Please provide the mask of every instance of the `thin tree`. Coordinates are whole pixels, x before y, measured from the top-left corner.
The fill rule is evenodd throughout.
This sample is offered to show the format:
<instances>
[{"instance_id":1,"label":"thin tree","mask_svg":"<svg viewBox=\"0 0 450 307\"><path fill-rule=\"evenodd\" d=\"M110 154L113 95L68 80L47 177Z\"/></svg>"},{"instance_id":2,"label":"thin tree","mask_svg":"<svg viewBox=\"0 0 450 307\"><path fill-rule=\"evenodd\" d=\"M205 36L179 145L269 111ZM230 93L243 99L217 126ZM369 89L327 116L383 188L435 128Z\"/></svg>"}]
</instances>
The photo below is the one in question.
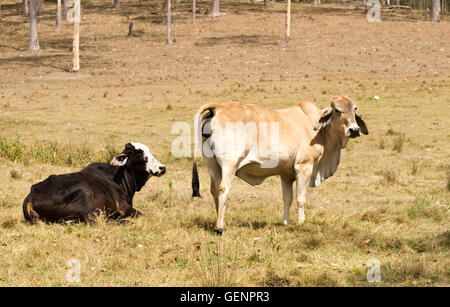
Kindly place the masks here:
<instances>
[{"instance_id":1,"label":"thin tree","mask_svg":"<svg viewBox=\"0 0 450 307\"><path fill-rule=\"evenodd\" d=\"M321 0L314 0L314 5L318 5L321 4Z\"/></svg>"},{"instance_id":2,"label":"thin tree","mask_svg":"<svg viewBox=\"0 0 450 307\"><path fill-rule=\"evenodd\" d=\"M192 22L194 25L195 21L196 7L196 0L192 0Z\"/></svg>"},{"instance_id":3,"label":"thin tree","mask_svg":"<svg viewBox=\"0 0 450 307\"><path fill-rule=\"evenodd\" d=\"M171 1L169 0L167 0L166 4L167 14L167 25L166 38L166 42L167 44L171 44L170 34L171 26Z\"/></svg>"},{"instance_id":4,"label":"thin tree","mask_svg":"<svg viewBox=\"0 0 450 307\"><path fill-rule=\"evenodd\" d=\"M61 29L62 17L62 13L61 0L57 0L57 4L56 19L56 28L57 30Z\"/></svg>"},{"instance_id":5,"label":"thin tree","mask_svg":"<svg viewBox=\"0 0 450 307\"><path fill-rule=\"evenodd\" d=\"M440 20L440 12L439 14L440 8L440 0L431 0L431 4L430 17L432 22L439 22Z\"/></svg>"},{"instance_id":6,"label":"thin tree","mask_svg":"<svg viewBox=\"0 0 450 307\"><path fill-rule=\"evenodd\" d=\"M220 0L212 0L212 4L211 11L209 15L209 16L214 18L219 17L220 17Z\"/></svg>"},{"instance_id":7,"label":"thin tree","mask_svg":"<svg viewBox=\"0 0 450 307\"><path fill-rule=\"evenodd\" d=\"M74 20L74 25L73 44L73 63L71 71L74 72L78 72L80 69L79 51L79 47L80 27L80 21L78 20Z\"/></svg>"},{"instance_id":8,"label":"thin tree","mask_svg":"<svg viewBox=\"0 0 450 307\"><path fill-rule=\"evenodd\" d=\"M36 5L36 1L40 1L38 0L30 0L29 12L30 28L30 33L29 50L32 54L36 52L40 49L38 37L37 13Z\"/></svg>"},{"instance_id":9,"label":"thin tree","mask_svg":"<svg viewBox=\"0 0 450 307\"><path fill-rule=\"evenodd\" d=\"M22 14L24 17L28 17L29 15L28 0L22 0Z\"/></svg>"},{"instance_id":10,"label":"thin tree","mask_svg":"<svg viewBox=\"0 0 450 307\"><path fill-rule=\"evenodd\" d=\"M175 2L175 6L174 23L173 35L174 39L173 37L173 42L176 43L176 24L178 16L177 15L177 8L178 0L174 0Z\"/></svg>"},{"instance_id":11,"label":"thin tree","mask_svg":"<svg viewBox=\"0 0 450 307\"><path fill-rule=\"evenodd\" d=\"M37 15L40 16L42 15L43 11L43 4L44 0L38 0L37 5L38 3L37 11Z\"/></svg>"},{"instance_id":12,"label":"thin tree","mask_svg":"<svg viewBox=\"0 0 450 307\"><path fill-rule=\"evenodd\" d=\"M66 16L67 14L67 0L63 0L62 13L63 16Z\"/></svg>"},{"instance_id":13,"label":"thin tree","mask_svg":"<svg viewBox=\"0 0 450 307\"><path fill-rule=\"evenodd\" d=\"M286 0L286 16L285 39L283 43L283 47L286 48L288 45L290 38L290 28L291 10L291 0Z\"/></svg>"},{"instance_id":14,"label":"thin tree","mask_svg":"<svg viewBox=\"0 0 450 307\"><path fill-rule=\"evenodd\" d=\"M120 7L120 3L119 0L114 0L114 8L117 9Z\"/></svg>"}]
</instances>

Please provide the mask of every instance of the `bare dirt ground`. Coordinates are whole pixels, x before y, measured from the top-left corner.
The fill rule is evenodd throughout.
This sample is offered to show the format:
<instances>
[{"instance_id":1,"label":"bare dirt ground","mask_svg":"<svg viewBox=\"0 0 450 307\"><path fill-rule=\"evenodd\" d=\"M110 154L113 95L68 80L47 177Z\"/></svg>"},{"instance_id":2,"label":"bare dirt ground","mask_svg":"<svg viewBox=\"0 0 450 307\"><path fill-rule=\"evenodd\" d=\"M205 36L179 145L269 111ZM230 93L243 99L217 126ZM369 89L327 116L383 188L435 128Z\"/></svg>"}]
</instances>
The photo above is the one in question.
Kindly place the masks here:
<instances>
[{"instance_id":1,"label":"bare dirt ground","mask_svg":"<svg viewBox=\"0 0 450 307\"><path fill-rule=\"evenodd\" d=\"M74 225L28 225L23 223L21 204L31 185L53 174L79 170L84 162L73 158L71 163L45 163L26 157L16 159L4 153L0 159L0 285L66 285L67 259L78 258L81 264L81 285L155 286L202 285L333 286L373 285L366 280L367 261L374 257L381 262L381 285L450 285L449 241L450 132L450 16L442 15L440 24L426 21L423 12L382 12L382 23L368 23L363 10L350 6L293 4L292 37L288 49L281 49L284 31L284 3L223 2L221 19L209 19L205 13L210 3L200 1L196 24L190 24L189 3L179 3L176 44L165 45L165 21L159 1L121 1L121 9L113 10L111 1L91 1L82 4L80 73L68 73L71 66L72 27L65 20L61 32L55 31L55 3L46 3L39 24L40 53L28 54L28 21L20 15L20 5L3 5L0 12L0 138L5 149L14 140L30 148L43 141L50 141L64 148L91 148L93 153L111 145L119 152L128 141L138 141L149 145L154 155L169 168L165 177L151 179L135 199L135 205L146 216L126 225L114 226L100 220L96 226ZM212 234L215 217L206 169L200 162L201 200L190 200L191 158L175 158L170 154L172 124L181 121L192 123L195 111L204 103L234 100L279 108L310 100L325 108L333 96L342 93L354 98L369 128L369 136L350 141L335 175L317 188L309 189L305 225L281 226L282 200L279 179L273 177L256 188L235 180L228 204L225 235L219 239ZM129 20L134 22L135 37L127 37ZM103 158L92 154L90 162ZM216 274L218 266L225 273L221 276Z\"/></svg>"}]
</instances>

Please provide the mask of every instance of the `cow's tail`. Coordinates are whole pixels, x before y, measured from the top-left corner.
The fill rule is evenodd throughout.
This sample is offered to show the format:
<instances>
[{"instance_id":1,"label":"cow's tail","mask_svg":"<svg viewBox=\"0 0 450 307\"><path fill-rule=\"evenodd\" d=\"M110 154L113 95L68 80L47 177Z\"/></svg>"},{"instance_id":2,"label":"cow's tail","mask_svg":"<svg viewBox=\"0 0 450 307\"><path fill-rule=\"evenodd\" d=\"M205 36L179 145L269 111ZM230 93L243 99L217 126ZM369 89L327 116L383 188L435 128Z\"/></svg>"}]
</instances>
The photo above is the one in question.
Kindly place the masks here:
<instances>
[{"instance_id":1,"label":"cow's tail","mask_svg":"<svg viewBox=\"0 0 450 307\"><path fill-rule=\"evenodd\" d=\"M34 210L33 205L31 194L31 192L25 199L23 203L23 213L26 221L33 224L37 222L39 219L39 214Z\"/></svg>"},{"instance_id":2,"label":"cow's tail","mask_svg":"<svg viewBox=\"0 0 450 307\"><path fill-rule=\"evenodd\" d=\"M198 173L196 161L194 160L193 164L192 175L192 197L201 197L200 192L200 186Z\"/></svg>"},{"instance_id":3,"label":"cow's tail","mask_svg":"<svg viewBox=\"0 0 450 307\"><path fill-rule=\"evenodd\" d=\"M218 105L214 103L204 104L206 105L201 106L197 112L197 125L198 125L197 129L199 145L202 148L203 140L210 136L208 134L204 133L203 128L206 123L210 121L214 117L216 109ZM192 197L201 197L200 192L200 185L198 173L197 164L194 156L194 159L192 173Z\"/></svg>"}]
</instances>

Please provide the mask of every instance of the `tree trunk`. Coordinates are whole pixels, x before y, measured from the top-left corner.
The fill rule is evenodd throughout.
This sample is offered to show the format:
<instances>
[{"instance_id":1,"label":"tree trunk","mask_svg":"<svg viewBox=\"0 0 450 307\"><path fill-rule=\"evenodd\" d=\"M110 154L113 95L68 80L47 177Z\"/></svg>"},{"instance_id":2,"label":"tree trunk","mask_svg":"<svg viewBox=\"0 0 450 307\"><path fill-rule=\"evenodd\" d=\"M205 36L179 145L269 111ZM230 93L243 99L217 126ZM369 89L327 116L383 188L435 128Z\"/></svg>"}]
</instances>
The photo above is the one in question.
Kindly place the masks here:
<instances>
[{"instance_id":1,"label":"tree trunk","mask_svg":"<svg viewBox=\"0 0 450 307\"><path fill-rule=\"evenodd\" d=\"M174 0L175 2L175 10L173 24L174 22L173 35L173 42L176 43L176 30L177 14L177 6L178 0Z\"/></svg>"},{"instance_id":2,"label":"tree trunk","mask_svg":"<svg viewBox=\"0 0 450 307\"><path fill-rule=\"evenodd\" d=\"M314 0L314 5L318 5L321 4L321 0Z\"/></svg>"},{"instance_id":3,"label":"tree trunk","mask_svg":"<svg viewBox=\"0 0 450 307\"><path fill-rule=\"evenodd\" d=\"M431 7L430 14L430 18L432 22L439 22L440 20L440 16L439 12L440 8L440 0L431 0Z\"/></svg>"},{"instance_id":4,"label":"tree trunk","mask_svg":"<svg viewBox=\"0 0 450 307\"><path fill-rule=\"evenodd\" d=\"M74 21L74 27L73 46L73 61L72 72L76 72L79 71L80 67L79 58L79 38L80 26L80 22L78 21Z\"/></svg>"},{"instance_id":5,"label":"tree trunk","mask_svg":"<svg viewBox=\"0 0 450 307\"><path fill-rule=\"evenodd\" d=\"M418 0L418 8L419 10L423 10L423 0Z\"/></svg>"},{"instance_id":6,"label":"tree trunk","mask_svg":"<svg viewBox=\"0 0 450 307\"><path fill-rule=\"evenodd\" d=\"M29 15L28 0L22 0L22 13L24 17L28 17Z\"/></svg>"},{"instance_id":7,"label":"tree trunk","mask_svg":"<svg viewBox=\"0 0 450 307\"><path fill-rule=\"evenodd\" d=\"M288 45L290 38L290 28L291 10L291 0L286 0L286 16L285 39L283 45L283 46L285 49Z\"/></svg>"},{"instance_id":8,"label":"tree trunk","mask_svg":"<svg viewBox=\"0 0 450 307\"><path fill-rule=\"evenodd\" d=\"M130 22L129 25L129 30L128 35L129 37L133 36L133 22Z\"/></svg>"},{"instance_id":9,"label":"tree trunk","mask_svg":"<svg viewBox=\"0 0 450 307\"><path fill-rule=\"evenodd\" d=\"M195 21L196 7L196 0L193 0L192 3L192 22L194 25Z\"/></svg>"},{"instance_id":10,"label":"tree trunk","mask_svg":"<svg viewBox=\"0 0 450 307\"><path fill-rule=\"evenodd\" d=\"M215 18L220 16L220 0L212 0L212 4L211 11L209 15L211 17Z\"/></svg>"},{"instance_id":11,"label":"tree trunk","mask_svg":"<svg viewBox=\"0 0 450 307\"><path fill-rule=\"evenodd\" d=\"M120 3L119 0L114 0L114 8L117 9L120 7Z\"/></svg>"},{"instance_id":12,"label":"tree trunk","mask_svg":"<svg viewBox=\"0 0 450 307\"><path fill-rule=\"evenodd\" d=\"M171 44L170 34L171 26L171 1L169 0L167 0L166 6L167 10L167 25L166 38L166 42L167 44Z\"/></svg>"},{"instance_id":13,"label":"tree trunk","mask_svg":"<svg viewBox=\"0 0 450 307\"><path fill-rule=\"evenodd\" d=\"M38 37L37 13L36 5L36 1L40 1L38 0L30 0L29 12L30 28L30 35L29 50L32 54L36 52L40 49Z\"/></svg>"},{"instance_id":14,"label":"tree trunk","mask_svg":"<svg viewBox=\"0 0 450 307\"><path fill-rule=\"evenodd\" d=\"M400 0L396 0L396 5L399 6L400 4Z\"/></svg>"},{"instance_id":15,"label":"tree trunk","mask_svg":"<svg viewBox=\"0 0 450 307\"><path fill-rule=\"evenodd\" d=\"M61 29L62 16L61 7L61 0L57 0L57 4L56 19L56 29Z\"/></svg>"},{"instance_id":16,"label":"tree trunk","mask_svg":"<svg viewBox=\"0 0 450 307\"><path fill-rule=\"evenodd\" d=\"M62 0L63 5L62 6L62 14L64 17L65 18L67 14L67 3L66 1L68 0Z\"/></svg>"},{"instance_id":17,"label":"tree trunk","mask_svg":"<svg viewBox=\"0 0 450 307\"><path fill-rule=\"evenodd\" d=\"M37 0L38 7L37 8L37 16L41 16L43 12L43 4L44 0Z\"/></svg>"}]
</instances>

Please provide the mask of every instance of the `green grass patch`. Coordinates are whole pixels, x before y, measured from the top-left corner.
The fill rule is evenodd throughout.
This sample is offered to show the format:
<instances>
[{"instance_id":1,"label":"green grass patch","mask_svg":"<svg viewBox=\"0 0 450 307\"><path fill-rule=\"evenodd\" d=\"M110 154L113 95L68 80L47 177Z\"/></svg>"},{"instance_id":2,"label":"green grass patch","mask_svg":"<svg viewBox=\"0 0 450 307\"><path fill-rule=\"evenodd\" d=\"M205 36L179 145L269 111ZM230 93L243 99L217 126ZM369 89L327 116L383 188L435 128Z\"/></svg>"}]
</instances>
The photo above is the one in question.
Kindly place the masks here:
<instances>
[{"instance_id":1,"label":"green grass patch","mask_svg":"<svg viewBox=\"0 0 450 307\"><path fill-rule=\"evenodd\" d=\"M114 146L110 144L106 145L102 150L95 150L86 145L63 145L56 142L48 141L37 141L30 145L26 144L19 136L13 139L0 138L0 157L15 162L20 162L26 165L36 163L51 164L61 166L82 167L92 162L109 162L118 152Z\"/></svg>"}]
</instances>

